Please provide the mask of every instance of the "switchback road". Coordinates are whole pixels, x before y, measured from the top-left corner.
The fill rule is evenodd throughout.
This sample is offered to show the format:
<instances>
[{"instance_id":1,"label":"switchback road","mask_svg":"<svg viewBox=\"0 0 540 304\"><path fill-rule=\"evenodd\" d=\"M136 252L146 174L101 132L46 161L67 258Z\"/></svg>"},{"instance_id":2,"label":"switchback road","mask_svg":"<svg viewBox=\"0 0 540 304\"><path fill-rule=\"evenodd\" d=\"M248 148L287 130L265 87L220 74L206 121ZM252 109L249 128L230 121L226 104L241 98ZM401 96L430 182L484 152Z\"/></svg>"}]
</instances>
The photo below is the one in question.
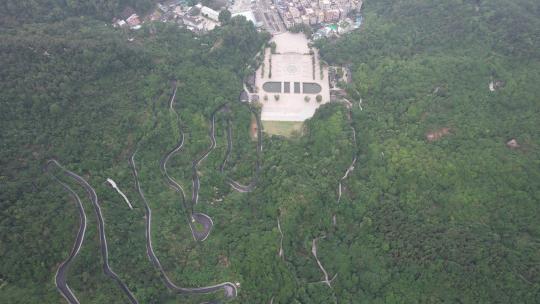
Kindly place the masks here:
<instances>
[{"instance_id":1,"label":"switchback road","mask_svg":"<svg viewBox=\"0 0 540 304\"><path fill-rule=\"evenodd\" d=\"M59 163L55 160L49 160L45 167L45 171L67 191L72 196L76 203L79 214L80 224L73 247L67 259L61 263L57 270L55 277L55 284L58 290L68 303L73 304L79 304L78 300L68 285L66 277L71 263L78 254L83 242L86 229L86 224L87 220L83 205L79 197L75 191L49 171L49 165L55 165L59 166Z\"/></svg>"},{"instance_id":2,"label":"switchback road","mask_svg":"<svg viewBox=\"0 0 540 304\"><path fill-rule=\"evenodd\" d=\"M100 249L102 257L103 269L105 274L116 282L132 304L138 304L138 302L127 286L111 268L109 264L108 255L108 248L105 230L105 225L101 209L96 192L88 183L87 181L80 176L62 167L58 161L53 159L48 161L48 164L53 163L63 171L65 175L71 178L85 189L94 207L95 213L97 218L100 241Z\"/></svg>"},{"instance_id":3,"label":"switchback road","mask_svg":"<svg viewBox=\"0 0 540 304\"><path fill-rule=\"evenodd\" d=\"M129 161L135 181L136 188L144 204L145 211L146 229L145 228L146 241L147 255L153 265L160 273L167 288L179 294L202 294L211 293L223 289L226 297L236 297L237 293L236 287L233 283L229 282L222 283L205 287L193 288L188 288L180 287L173 283L167 275L164 269L154 251L152 243L151 223L152 217L151 209L147 200L141 188L135 161L135 157L137 150L131 156Z\"/></svg>"}]
</instances>

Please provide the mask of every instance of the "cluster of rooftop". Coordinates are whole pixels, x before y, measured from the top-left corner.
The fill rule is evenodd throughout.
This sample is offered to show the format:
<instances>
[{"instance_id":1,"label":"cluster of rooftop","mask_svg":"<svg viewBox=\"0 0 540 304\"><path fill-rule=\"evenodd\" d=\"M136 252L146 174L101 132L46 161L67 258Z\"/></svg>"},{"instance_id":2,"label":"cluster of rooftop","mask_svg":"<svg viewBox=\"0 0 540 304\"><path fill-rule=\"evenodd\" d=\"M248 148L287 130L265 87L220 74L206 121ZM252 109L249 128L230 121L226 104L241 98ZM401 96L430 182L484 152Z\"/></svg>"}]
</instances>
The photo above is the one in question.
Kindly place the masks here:
<instances>
[{"instance_id":1,"label":"cluster of rooftop","mask_svg":"<svg viewBox=\"0 0 540 304\"><path fill-rule=\"evenodd\" d=\"M114 26L119 27L128 27L132 29L139 29L144 22L151 21L157 21L175 23L180 26L184 26L191 31L199 33L209 31L220 25L219 20L219 12L212 9L201 4L190 6L183 5L181 1L175 0L164 3L158 3L157 7L154 12L153 12L142 20L135 12L128 14L123 13L120 19L113 20Z\"/></svg>"},{"instance_id":2,"label":"cluster of rooftop","mask_svg":"<svg viewBox=\"0 0 540 304\"><path fill-rule=\"evenodd\" d=\"M128 27L135 30L140 28L142 23L139 16L138 15L131 7L126 7L120 15L120 18L114 18L113 20L113 24L115 27L119 27L124 28Z\"/></svg>"},{"instance_id":3,"label":"cluster of rooftop","mask_svg":"<svg viewBox=\"0 0 540 304\"><path fill-rule=\"evenodd\" d=\"M322 23L333 23L345 19L351 12L355 11L359 12L363 4L362 0L276 0L276 7L286 27L290 28L294 26L303 24L308 25L316 25Z\"/></svg>"}]
</instances>

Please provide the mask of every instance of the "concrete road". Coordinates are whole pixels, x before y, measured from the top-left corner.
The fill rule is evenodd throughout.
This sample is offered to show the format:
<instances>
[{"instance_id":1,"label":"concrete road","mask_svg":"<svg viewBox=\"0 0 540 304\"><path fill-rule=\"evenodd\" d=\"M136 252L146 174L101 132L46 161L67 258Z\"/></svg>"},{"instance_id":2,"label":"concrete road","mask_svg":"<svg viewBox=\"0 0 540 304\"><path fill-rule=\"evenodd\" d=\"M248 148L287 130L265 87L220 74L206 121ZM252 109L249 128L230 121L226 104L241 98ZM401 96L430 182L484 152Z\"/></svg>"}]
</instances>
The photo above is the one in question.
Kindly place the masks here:
<instances>
[{"instance_id":1,"label":"concrete road","mask_svg":"<svg viewBox=\"0 0 540 304\"><path fill-rule=\"evenodd\" d=\"M100 238L100 249L102 257L103 269L105 274L116 282L132 304L138 304L138 302L128 287L110 267L108 257L108 248L105 230L105 224L96 192L85 179L71 171L68 170L61 166L59 162L53 159L48 162L56 165L63 171L65 175L71 178L85 189L93 205L97 219L99 236Z\"/></svg>"},{"instance_id":2,"label":"concrete road","mask_svg":"<svg viewBox=\"0 0 540 304\"><path fill-rule=\"evenodd\" d=\"M202 294L211 293L222 289L228 298L236 297L237 293L236 285L230 282L226 282L205 287L193 288L186 288L177 286L167 275L164 269L154 251L152 244L151 222L152 218L152 213L148 202L141 188L135 161L136 150L130 158L129 163L130 164L135 181L136 188L144 204L145 210L146 227L145 231L146 241L147 255L153 265L160 273L167 288L179 294Z\"/></svg>"},{"instance_id":3,"label":"concrete road","mask_svg":"<svg viewBox=\"0 0 540 304\"><path fill-rule=\"evenodd\" d=\"M57 270L55 277L55 284L58 290L68 303L73 304L79 304L79 301L70 288L67 283L67 272L71 263L78 254L83 242L86 229L87 220L83 205L77 193L70 187L59 179L53 174L49 172L49 165L60 165L56 160L49 160L45 167L45 171L67 191L74 199L78 209L80 221L79 227L73 247L67 259L61 263Z\"/></svg>"}]
</instances>

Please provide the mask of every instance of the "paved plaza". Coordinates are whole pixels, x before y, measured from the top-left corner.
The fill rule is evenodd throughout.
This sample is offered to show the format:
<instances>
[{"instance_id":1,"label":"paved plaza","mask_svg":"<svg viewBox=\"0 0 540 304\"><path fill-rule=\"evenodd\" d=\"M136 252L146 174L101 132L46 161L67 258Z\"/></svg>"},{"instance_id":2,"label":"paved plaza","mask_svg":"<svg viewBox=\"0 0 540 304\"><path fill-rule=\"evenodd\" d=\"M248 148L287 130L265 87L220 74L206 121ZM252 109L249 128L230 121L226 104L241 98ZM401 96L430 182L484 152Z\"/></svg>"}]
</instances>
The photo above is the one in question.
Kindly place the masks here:
<instances>
[{"instance_id":1,"label":"paved plaza","mask_svg":"<svg viewBox=\"0 0 540 304\"><path fill-rule=\"evenodd\" d=\"M314 47L312 55L308 46L308 39L301 33L296 34L287 32L273 36L272 41L276 43L276 54L271 54L270 49L266 51L264 63L258 70L256 74L256 85L258 94L263 105L261 117L262 121L303 121L313 116L317 108L330 100L328 77L328 69L323 67L322 78L317 51ZM321 95L322 99L320 103L316 101L316 95ZM306 102L306 97L310 100Z\"/></svg>"}]
</instances>

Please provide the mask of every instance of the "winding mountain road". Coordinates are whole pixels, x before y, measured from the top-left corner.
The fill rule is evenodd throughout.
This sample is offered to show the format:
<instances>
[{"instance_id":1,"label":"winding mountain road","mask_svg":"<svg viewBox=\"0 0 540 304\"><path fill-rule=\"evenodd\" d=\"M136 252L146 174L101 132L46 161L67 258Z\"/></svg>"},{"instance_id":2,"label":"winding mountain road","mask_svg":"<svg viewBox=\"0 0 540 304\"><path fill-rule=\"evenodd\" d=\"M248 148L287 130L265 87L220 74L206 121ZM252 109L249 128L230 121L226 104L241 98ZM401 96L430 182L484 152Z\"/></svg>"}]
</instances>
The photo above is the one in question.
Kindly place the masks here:
<instances>
[{"instance_id":1,"label":"winding mountain road","mask_svg":"<svg viewBox=\"0 0 540 304\"><path fill-rule=\"evenodd\" d=\"M108 255L108 248L105 230L105 225L101 209L96 192L88 183L87 181L80 176L66 169L56 160L52 159L48 163L53 163L63 171L65 175L71 178L85 189L94 207L98 225L98 229L100 240L100 249L102 257L103 267L104 273L118 284L120 288L128 298L130 303L138 304L138 302L127 286L111 268L109 264Z\"/></svg>"},{"instance_id":2,"label":"winding mountain road","mask_svg":"<svg viewBox=\"0 0 540 304\"><path fill-rule=\"evenodd\" d=\"M222 289L226 297L232 298L237 296L237 289L236 285L230 282L226 282L205 287L191 288L180 287L173 282L167 275L161 263L153 249L151 228L152 220L152 211L141 187L135 162L135 157L138 148L142 139L137 144L137 148L130 157L129 162L135 182L136 189L144 204L145 214L145 232L147 255L152 264L160 273L167 288L179 294L203 294L212 293ZM168 174L167 168L167 164L170 159L183 148L186 136L179 125L180 138L175 147L165 154L160 161L160 170L171 188L179 194L182 205L187 213L189 226L193 236L196 241L204 241L208 236L213 226L213 222L211 218L204 213L193 213L193 206L188 208L185 198L185 192L182 186ZM175 86L174 91L169 103L169 110L175 114L178 123L180 122L178 113L174 109L174 103L178 86ZM194 222L200 223L203 227L203 231L197 231ZM199 161L205 158L211 152L207 152ZM198 191L199 187L197 186L196 192L198 197ZM197 185L199 184L197 175ZM195 186L195 178L193 182Z\"/></svg>"},{"instance_id":3,"label":"winding mountain road","mask_svg":"<svg viewBox=\"0 0 540 304\"><path fill-rule=\"evenodd\" d=\"M75 191L66 184L64 183L52 173L49 172L49 164L60 165L56 160L49 160L45 167L45 171L67 191L74 199L78 208L80 222L79 227L73 247L67 259L60 264L55 275L55 284L58 290L68 303L73 304L79 304L79 301L67 283L67 272L71 263L78 254L82 245L87 225L87 220L83 205L79 197Z\"/></svg>"},{"instance_id":4,"label":"winding mountain road","mask_svg":"<svg viewBox=\"0 0 540 304\"><path fill-rule=\"evenodd\" d=\"M200 179L198 173L198 167L201 162L208 157L209 154L214 150L216 146L215 131L215 118L216 112L220 110L222 106L214 111L211 117L211 123L210 127L209 136L211 143L209 147L203 153L199 158L195 159L192 163L192 207L197 205L198 201L200 183Z\"/></svg>"},{"instance_id":5,"label":"winding mountain road","mask_svg":"<svg viewBox=\"0 0 540 304\"><path fill-rule=\"evenodd\" d=\"M167 163L171 157L175 154L180 151L183 146L184 142L184 134L180 129L181 136L179 141L176 146L163 157L160 162L160 169L162 173L166 180L169 187L179 194L180 200L182 206L186 212L187 218L187 222L190 228L194 240L199 240L205 236L202 235L208 235L208 233L204 233L196 232L193 224L194 218L192 213L192 209L187 206L185 199L185 193L183 187L175 180L168 174L167 167Z\"/></svg>"},{"instance_id":6,"label":"winding mountain road","mask_svg":"<svg viewBox=\"0 0 540 304\"><path fill-rule=\"evenodd\" d=\"M74 198L79 212L80 224L74 244L68 257L59 265L55 277L55 283L58 290L69 304L79 304L79 301L67 283L66 277L70 264L78 254L84 240L87 219L83 205L79 197L75 191L53 174L49 172L49 166L54 165L61 169L63 173L85 189L93 205L97 219L101 253L104 273L115 281L132 304L138 302L128 287L110 267L108 257L108 248L105 230L105 225L99 201L96 192L84 178L64 168L58 161L52 159L47 162L45 168L46 172L54 179ZM200 181L198 167L216 147L215 130L216 114L227 105L223 104L214 111L211 116L209 133L210 145L202 154L192 162L192 189L191 206L186 205L185 192L181 185L167 173L167 162L184 147L185 134L179 126L180 138L176 145L164 155L160 162L160 169L167 182L168 186L179 194L182 205L186 211L188 223L194 239L198 241L204 241L209 235L213 227L213 221L208 215L192 211L199 200ZM139 141L135 150L131 156L129 162L135 182L136 189L144 204L145 218L145 232L147 255L153 265L159 272L167 288L179 294L206 294L222 290L227 298L237 297L237 286L230 282L221 283L204 287L187 288L178 286L168 277L153 248L151 231L152 211L141 187L135 161L135 157L141 141ZM258 129L257 158L255 168L256 172L249 183L244 185L226 176L227 183L235 190L241 192L251 192L257 184L261 169L262 139L262 125L259 115L248 105L249 109L256 117ZM227 148L226 155L220 167L220 172L224 172L232 150L232 121L227 118ZM312 240L312 253L324 275L323 282L330 287L337 274L331 280L317 256L317 242L319 238ZM351 163L338 183L338 203L340 202L342 193L342 183L354 169L357 159L357 153L355 152ZM356 152L356 131L352 123L352 111L348 105L348 119L351 125L354 148ZM174 101L178 87L175 87L173 95L169 103L169 110L174 112L179 123L179 116L174 109ZM278 228L281 235L279 256L283 258L283 235L278 217ZM124 198L129 207L132 208L130 202L116 186L113 180L107 180ZM195 228L202 226L202 232ZM198 227L195 222L200 224Z\"/></svg>"},{"instance_id":7,"label":"winding mountain road","mask_svg":"<svg viewBox=\"0 0 540 304\"><path fill-rule=\"evenodd\" d=\"M129 161L135 181L136 188L144 204L146 224L145 234L146 238L147 255L153 265L160 273L167 288L179 294L202 294L211 293L222 289L227 297L231 298L237 296L237 289L234 283L228 282L218 284L205 287L193 288L188 288L180 287L173 283L167 275L164 269L154 251L152 243L151 228L152 213L147 200L141 188L135 161L135 157L137 150L131 155Z\"/></svg>"},{"instance_id":8,"label":"winding mountain road","mask_svg":"<svg viewBox=\"0 0 540 304\"><path fill-rule=\"evenodd\" d=\"M98 230L100 238L100 249L102 257L104 273L116 282L132 304L138 304L138 302L128 287L110 267L108 257L108 248L105 230L105 224L97 194L87 181L75 173L64 168L58 161L52 159L47 162L45 169L75 200L79 211L80 225L75 242L68 258L59 265L55 277L55 284L62 296L71 304L79 304L78 300L66 282L66 274L72 261L78 254L82 245L86 229L86 215L81 201L76 192L49 171L49 166L55 165L61 169L63 173L84 188L88 195L94 208L98 224ZM200 181L197 168L216 147L215 130L215 118L217 113L223 109L225 104L216 109L212 114L209 135L211 142L207 150L199 157L192 162L192 204L188 208L185 198L185 192L181 185L170 176L167 171L167 164L170 159L183 148L185 137L183 131L179 127L181 136L176 146L164 155L160 162L160 169L169 186L179 194L182 204L188 215L188 223L195 241L205 241L213 227L213 220L206 214L193 212L193 208L198 204ZM151 227L152 213L148 202L142 191L135 162L135 156L139 147L140 140L135 150L131 156L129 162L135 181L136 189L144 204L145 214L145 232L147 255L152 264L159 272L167 288L179 294L205 294L223 290L226 297L232 298L237 296L237 286L231 282L227 282L203 287L191 288L179 287L170 280L153 249ZM258 128L256 174L248 185L243 185L227 176L227 180L232 188L240 192L249 192L254 188L260 171L260 155L262 151L262 131L260 118L250 106L250 111L256 115ZM232 127L229 119L227 132L228 144L227 154L219 170L223 172L232 149ZM124 199L131 209L131 204L112 179L106 179L109 183ZM174 108L174 101L178 87L175 87L173 95L169 103L169 108L176 116L179 122L179 117ZM195 221L203 227L202 232L196 229Z\"/></svg>"},{"instance_id":9,"label":"winding mountain road","mask_svg":"<svg viewBox=\"0 0 540 304\"><path fill-rule=\"evenodd\" d=\"M179 126L180 138L175 147L164 155L160 162L160 169L168 184L171 188L179 194L181 203L187 215L188 219L187 221L193 237L197 241L204 241L209 235L213 227L213 221L208 215L201 213L193 213L193 206L188 208L185 197L185 192L182 186L168 174L167 168L167 164L170 159L183 148L185 137L184 133L180 125L180 119L178 113L174 110L174 105L176 94L178 88L176 85L174 91L169 103L169 111L175 114L177 122ZM198 175L197 177L197 188L196 192L198 197L199 186ZM196 228L202 226L203 230L201 232ZM194 225L195 221L200 224L200 226ZM192 181L195 187L195 177Z\"/></svg>"},{"instance_id":10,"label":"winding mountain road","mask_svg":"<svg viewBox=\"0 0 540 304\"><path fill-rule=\"evenodd\" d=\"M232 151L232 124L229 117L228 119L227 117L227 145L226 154L221 165L220 166L220 172L222 172L223 173L226 166L226 164L229 159L230 155Z\"/></svg>"},{"instance_id":11,"label":"winding mountain road","mask_svg":"<svg viewBox=\"0 0 540 304\"><path fill-rule=\"evenodd\" d=\"M251 113L256 116L257 130L257 146L256 150L257 156L255 167L256 172L254 176L251 180L248 185L244 185L237 181L227 176L226 179L228 184L235 190L242 193L251 192L255 188L260 174L261 166L262 142L262 125L259 114L253 110L251 106L247 105ZM226 163L230 157L232 150L232 124L230 119L227 119L227 149L225 158L220 167L220 172L224 173Z\"/></svg>"}]
</instances>

